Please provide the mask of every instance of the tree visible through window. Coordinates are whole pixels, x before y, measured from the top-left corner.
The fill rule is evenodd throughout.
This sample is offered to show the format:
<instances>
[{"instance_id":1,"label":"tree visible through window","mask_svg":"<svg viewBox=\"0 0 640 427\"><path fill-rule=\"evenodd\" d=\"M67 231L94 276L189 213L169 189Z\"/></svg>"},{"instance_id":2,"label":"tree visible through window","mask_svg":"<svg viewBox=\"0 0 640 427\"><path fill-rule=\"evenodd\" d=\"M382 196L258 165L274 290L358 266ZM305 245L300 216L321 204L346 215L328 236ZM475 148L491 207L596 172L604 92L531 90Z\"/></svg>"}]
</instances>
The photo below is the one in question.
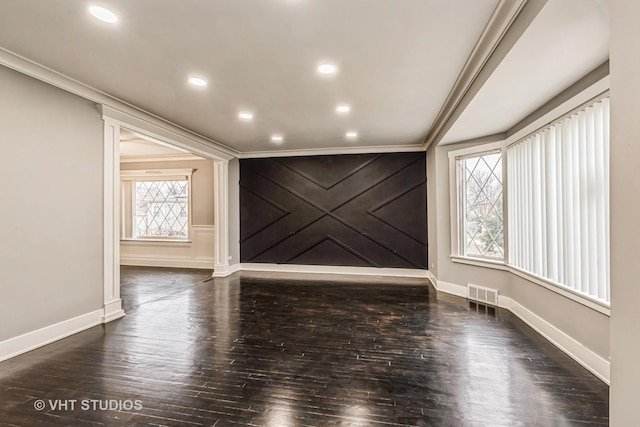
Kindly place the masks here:
<instances>
[{"instance_id":1,"label":"tree visible through window","mask_svg":"<svg viewBox=\"0 0 640 427\"><path fill-rule=\"evenodd\" d=\"M472 157L467 157L459 160L459 177L461 188L462 208L461 246L464 251L463 255L504 259L503 204L502 179L502 161L500 152L494 152Z\"/></svg>"},{"instance_id":2,"label":"tree visible through window","mask_svg":"<svg viewBox=\"0 0 640 427\"><path fill-rule=\"evenodd\" d=\"M134 238L157 237L188 238L188 180L178 181L135 181L134 194L135 213L134 218Z\"/></svg>"}]
</instances>

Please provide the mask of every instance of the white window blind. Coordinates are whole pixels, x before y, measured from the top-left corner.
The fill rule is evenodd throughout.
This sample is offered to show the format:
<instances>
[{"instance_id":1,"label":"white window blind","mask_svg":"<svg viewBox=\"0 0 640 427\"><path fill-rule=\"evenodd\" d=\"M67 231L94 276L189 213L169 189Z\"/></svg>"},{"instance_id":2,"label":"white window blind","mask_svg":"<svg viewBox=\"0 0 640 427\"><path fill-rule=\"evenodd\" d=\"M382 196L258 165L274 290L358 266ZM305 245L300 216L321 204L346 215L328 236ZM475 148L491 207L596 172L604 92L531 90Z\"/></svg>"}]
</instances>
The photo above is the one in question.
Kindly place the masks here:
<instances>
[{"instance_id":1,"label":"white window blind","mask_svg":"<svg viewBox=\"0 0 640 427\"><path fill-rule=\"evenodd\" d=\"M604 98L576 112L508 147L507 152L508 210L508 249L509 263L513 266L599 300L609 302L609 98Z\"/></svg>"}]
</instances>

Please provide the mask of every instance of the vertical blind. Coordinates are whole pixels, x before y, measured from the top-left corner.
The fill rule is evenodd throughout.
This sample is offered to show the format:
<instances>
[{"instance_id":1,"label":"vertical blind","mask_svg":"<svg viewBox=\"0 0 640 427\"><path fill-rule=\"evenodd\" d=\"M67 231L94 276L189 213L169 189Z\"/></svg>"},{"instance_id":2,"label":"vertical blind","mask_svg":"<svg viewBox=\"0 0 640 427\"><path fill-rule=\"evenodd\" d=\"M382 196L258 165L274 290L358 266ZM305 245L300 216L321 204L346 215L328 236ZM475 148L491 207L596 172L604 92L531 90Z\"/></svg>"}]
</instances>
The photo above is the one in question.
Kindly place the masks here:
<instances>
[{"instance_id":1,"label":"vertical blind","mask_svg":"<svg viewBox=\"0 0 640 427\"><path fill-rule=\"evenodd\" d=\"M509 264L520 269L600 300L609 303L609 98L604 98L576 112L508 147L507 155L508 211L508 250Z\"/></svg>"}]
</instances>

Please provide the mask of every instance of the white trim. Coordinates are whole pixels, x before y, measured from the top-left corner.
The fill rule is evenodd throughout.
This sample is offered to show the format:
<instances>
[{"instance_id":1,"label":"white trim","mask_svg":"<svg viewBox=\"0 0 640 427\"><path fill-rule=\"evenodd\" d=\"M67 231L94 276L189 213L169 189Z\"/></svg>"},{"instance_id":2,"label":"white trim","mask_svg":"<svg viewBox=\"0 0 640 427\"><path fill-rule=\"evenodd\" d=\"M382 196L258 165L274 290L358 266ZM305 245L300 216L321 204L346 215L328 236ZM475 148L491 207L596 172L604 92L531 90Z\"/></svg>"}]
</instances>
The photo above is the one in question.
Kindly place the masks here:
<instances>
[{"instance_id":1,"label":"white trim","mask_svg":"<svg viewBox=\"0 0 640 427\"><path fill-rule=\"evenodd\" d=\"M213 277L224 277L219 274L228 275L229 267L229 231L228 210L229 206L228 193L228 161L220 161L216 160L214 163L214 220L216 227L214 253L215 260Z\"/></svg>"},{"instance_id":2,"label":"white trim","mask_svg":"<svg viewBox=\"0 0 640 427\"><path fill-rule=\"evenodd\" d=\"M198 156L191 154L180 154L178 155L166 155L144 156L121 156L120 161L122 163L132 163L155 162L162 162L185 161L191 161L208 160L208 159Z\"/></svg>"},{"instance_id":3,"label":"white trim","mask_svg":"<svg viewBox=\"0 0 640 427\"><path fill-rule=\"evenodd\" d=\"M122 307L122 302L120 299L113 301L104 304L104 313L102 317L102 323L108 323L114 320L120 319L126 315Z\"/></svg>"},{"instance_id":4,"label":"white trim","mask_svg":"<svg viewBox=\"0 0 640 427\"><path fill-rule=\"evenodd\" d=\"M437 290L437 286L438 282L437 279L433 273L429 270L427 270L427 278L431 283L436 290Z\"/></svg>"},{"instance_id":5,"label":"white trim","mask_svg":"<svg viewBox=\"0 0 640 427\"><path fill-rule=\"evenodd\" d=\"M474 146L461 149L453 150L448 152L448 159L454 159L479 155L493 151L501 151L504 147L504 139L499 141Z\"/></svg>"},{"instance_id":6,"label":"white trim","mask_svg":"<svg viewBox=\"0 0 640 427\"><path fill-rule=\"evenodd\" d=\"M610 362L600 356L530 310L511 298L503 295L499 295L499 307L508 310L556 347L565 353L600 379L607 384L609 384L610 372ZM438 292L442 292L467 299L467 287L452 283L440 281L433 276L434 286Z\"/></svg>"},{"instance_id":7,"label":"white trim","mask_svg":"<svg viewBox=\"0 0 640 427\"><path fill-rule=\"evenodd\" d=\"M461 256L452 254L450 257L451 261L455 263L459 263L500 270L508 270L508 266L503 261L499 260L494 260L487 258L486 259Z\"/></svg>"},{"instance_id":8,"label":"white trim","mask_svg":"<svg viewBox=\"0 0 640 427\"><path fill-rule=\"evenodd\" d=\"M0 362L54 342L103 323L103 309L99 309L85 314L32 331L22 335L5 340L0 342Z\"/></svg>"},{"instance_id":9,"label":"white trim","mask_svg":"<svg viewBox=\"0 0 640 427\"><path fill-rule=\"evenodd\" d=\"M120 265L131 266L166 267L177 268L186 268L203 269L212 270L214 263L214 258L186 259L181 257L153 256L141 256L122 256Z\"/></svg>"},{"instance_id":10,"label":"white trim","mask_svg":"<svg viewBox=\"0 0 640 427\"><path fill-rule=\"evenodd\" d=\"M119 240L120 232L120 185L119 145L120 125L108 118L104 118L104 137L103 141L104 151L104 165L103 169L104 179L103 202L104 200L103 230L103 314L102 318L104 323L125 316L120 297L120 244Z\"/></svg>"},{"instance_id":11,"label":"white trim","mask_svg":"<svg viewBox=\"0 0 640 427\"><path fill-rule=\"evenodd\" d=\"M377 276L392 277L419 278L429 278L427 270L415 269L391 268L363 267L337 266L311 265L283 264L255 263L243 263L239 265L241 271L283 272L284 273L311 273L328 274L351 275Z\"/></svg>"},{"instance_id":12,"label":"white trim","mask_svg":"<svg viewBox=\"0 0 640 427\"><path fill-rule=\"evenodd\" d=\"M194 240L186 239L179 239L177 238L173 239L164 237L160 238L147 237L145 238L125 238L120 240L121 245L134 246L155 246L157 245L162 246L167 245L173 247L190 247Z\"/></svg>"},{"instance_id":13,"label":"white trim","mask_svg":"<svg viewBox=\"0 0 640 427\"><path fill-rule=\"evenodd\" d=\"M467 287L448 282L445 282L440 280L436 280L437 285L435 285L437 291L457 296L464 298L467 298Z\"/></svg>"},{"instance_id":14,"label":"white trim","mask_svg":"<svg viewBox=\"0 0 640 427\"><path fill-rule=\"evenodd\" d=\"M525 323L550 342L607 384L610 384L610 362L603 358L548 322L513 299L506 297L501 297L502 301L501 308L506 308L519 318Z\"/></svg>"},{"instance_id":15,"label":"white trim","mask_svg":"<svg viewBox=\"0 0 640 427\"><path fill-rule=\"evenodd\" d=\"M276 157L288 157L303 156L326 155L355 154L386 153L413 152L427 151L422 144L392 145L368 146L338 147L322 148L297 149L287 150L261 151L241 152L237 154L237 158L253 158Z\"/></svg>"},{"instance_id":16,"label":"white trim","mask_svg":"<svg viewBox=\"0 0 640 427\"><path fill-rule=\"evenodd\" d=\"M184 168L180 169L167 169L127 170L121 170L120 173L121 180L138 180L141 178L154 180L152 179L160 178L163 180L169 180L174 177L178 177L181 179L185 179L192 176L194 169L192 168Z\"/></svg>"},{"instance_id":17,"label":"white trim","mask_svg":"<svg viewBox=\"0 0 640 427\"><path fill-rule=\"evenodd\" d=\"M187 139L194 143L194 146L215 154L217 157L229 159L237 156L237 151L223 145L216 141L198 134L135 106L106 93L35 62L6 49L0 47L0 64L34 78L91 101L101 104L112 112L111 118L129 123L129 119L123 119L124 116L135 117L135 122L145 123L144 128L152 127L163 129L163 133L169 133L173 135L170 139ZM186 148L190 151L197 151L194 149ZM135 131L139 129L130 129Z\"/></svg>"},{"instance_id":18,"label":"white trim","mask_svg":"<svg viewBox=\"0 0 640 427\"><path fill-rule=\"evenodd\" d=\"M241 264L234 264L232 265L222 266L215 269L212 275L212 277L217 278L221 278L229 276L234 273L241 270Z\"/></svg>"}]
</instances>

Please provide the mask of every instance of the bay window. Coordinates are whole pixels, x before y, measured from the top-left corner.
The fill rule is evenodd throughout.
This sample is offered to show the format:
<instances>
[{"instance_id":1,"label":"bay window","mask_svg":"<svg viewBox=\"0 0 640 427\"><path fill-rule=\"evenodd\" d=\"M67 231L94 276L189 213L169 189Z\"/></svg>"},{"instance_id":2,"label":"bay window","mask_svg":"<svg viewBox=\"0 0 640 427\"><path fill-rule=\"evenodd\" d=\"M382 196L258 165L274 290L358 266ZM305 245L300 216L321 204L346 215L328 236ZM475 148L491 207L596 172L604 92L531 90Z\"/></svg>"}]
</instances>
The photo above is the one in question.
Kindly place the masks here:
<instances>
[{"instance_id":1,"label":"bay window","mask_svg":"<svg viewBox=\"0 0 640 427\"><path fill-rule=\"evenodd\" d=\"M507 269L565 289L607 305L610 298L609 277L609 97L599 97L517 141L488 144L449 153L452 188L452 257L500 263Z\"/></svg>"}]
</instances>

